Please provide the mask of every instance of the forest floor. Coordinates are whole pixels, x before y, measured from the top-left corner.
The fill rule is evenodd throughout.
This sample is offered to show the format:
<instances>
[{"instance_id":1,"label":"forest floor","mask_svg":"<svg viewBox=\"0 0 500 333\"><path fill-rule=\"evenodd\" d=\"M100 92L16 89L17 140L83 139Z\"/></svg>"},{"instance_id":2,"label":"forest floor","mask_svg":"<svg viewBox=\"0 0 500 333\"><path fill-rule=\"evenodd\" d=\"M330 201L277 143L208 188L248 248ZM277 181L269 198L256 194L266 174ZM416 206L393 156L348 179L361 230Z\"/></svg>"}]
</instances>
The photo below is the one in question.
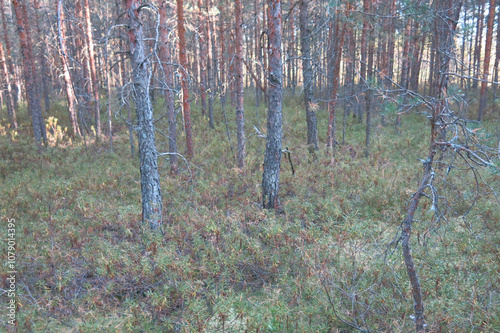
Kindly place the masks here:
<instances>
[{"instance_id":1,"label":"forest floor","mask_svg":"<svg viewBox=\"0 0 500 333\"><path fill-rule=\"evenodd\" d=\"M209 130L208 121L195 106L193 113L195 158L187 164L181 161L179 175L170 175L168 160L159 160L164 208L164 236L142 229L138 154L131 157L126 124L115 120L114 152L110 152L106 139L101 142L71 140L63 128L69 124L64 106L56 105L50 110L62 128L53 125L49 131L51 144L38 153L30 134L30 121L25 113L18 114L21 127L17 136L5 128L6 120L0 122L0 214L2 239L7 239L7 220L15 219L17 287L17 321L20 332L352 332L353 326L372 332L412 332L413 299L398 240L406 205L418 186L429 143L429 121L418 112L403 115L401 127L394 129L394 115L387 114L385 126L376 117L369 157L364 157L364 125L349 116L344 144L336 147L333 157L324 147L327 115L324 109L317 110L321 148L313 158L305 145L306 123L300 95L285 100L283 146L289 149L296 174L283 154L280 193L284 214L261 209L261 178L265 139L254 134L253 124L265 134L266 109L262 104L257 112L251 101L246 103L247 167L239 170L228 142L220 106L216 106L216 130ZM500 208L493 190L500 194L500 174L498 167L473 171L457 157L453 169L436 168L436 185L440 206L436 207L424 197L417 212L411 243L415 262L422 286L429 332L500 332L500 260ZM470 123L480 139L498 148L498 119L490 119L482 125ZM2 307L8 303L8 270L4 264L0 274L3 282ZM236 147L234 114L228 106L232 145ZM158 135L157 150L167 151L167 141ZM0 331L9 330L7 320L2 309ZM337 120L337 141L342 142L341 115ZM184 150L184 132L179 131L179 152ZM446 219L435 219L436 208L446 214ZM167 123L158 122L159 129L167 131ZM0 246L7 259L7 241ZM500 166L498 155L492 161Z\"/></svg>"}]
</instances>

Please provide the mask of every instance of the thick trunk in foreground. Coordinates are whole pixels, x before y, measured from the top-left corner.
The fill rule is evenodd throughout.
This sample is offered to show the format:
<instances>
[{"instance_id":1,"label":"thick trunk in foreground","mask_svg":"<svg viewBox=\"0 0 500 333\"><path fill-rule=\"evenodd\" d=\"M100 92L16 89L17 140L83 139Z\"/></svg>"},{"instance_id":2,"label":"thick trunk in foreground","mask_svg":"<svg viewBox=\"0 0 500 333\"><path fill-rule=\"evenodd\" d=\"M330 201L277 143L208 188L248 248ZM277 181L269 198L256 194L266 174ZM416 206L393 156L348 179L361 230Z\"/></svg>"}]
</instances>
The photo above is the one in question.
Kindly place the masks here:
<instances>
[{"instance_id":1,"label":"thick trunk in foreground","mask_svg":"<svg viewBox=\"0 0 500 333\"><path fill-rule=\"evenodd\" d=\"M46 141L45 125L42 117L40 101L37 91L35 79L36 74L35 69L35 64L33 56L33 50L29 26L26 6L19 0L12 0L17 24L21 49L23 68L23 72L29 112L31 113L34 135L37 145L41 145L42 139Z\"/></svg>"},{"instance_id":2,"label":"thick trunk in foreground","mask_svg":"<svg viewBox=\"0 0 500 333\"><path fill-rule=\"evenodd\" d=\"M183 0L177 0L177 17L178 27L179 49L179 59L181 67L182 77L181 86L182 84L182 100L184 119L184 123L186 138L187 157L192 158L194 154L193 144L192 139L191 120L188 88L189 76L187 71L188 67L186 48L184 16Z\"/></svg>"},{"instance_id":3,"label":"thick trunk in foreground","mask_svg":"<svg viewBox=\"0 0 500 333\"><path fill-rule=\"evenodd\" d=\"M243 65L243 48L242 25L242 5L241 0L235 0L235 9L236 23L235 27L236 33L236 55L235 59L236 73L236 106L235 110L236 114L237 136L238 149L237 153L238 168L244 168L245 164L245 142L244 119L244 98Z\"/></svg>"},{"instance_id":4,"label":"thick trunk in foreground","mask_svg":"<svg viewBox=\"0 0 500 333\"><path fill-rule=\"evenodd\" d=\"M141 4L139 0L126 0L126 6L129 22L129 28L128 33L132 60L134 92L133 95L137 114L141 180L142 202L142 215L143 223L148 225L153 230L159 230L162 223L162 205L160 183L157 159L157 154L155 146L155 136L153 120L153 111L150 99L149 89L151 72L150 69L150 63L145 54L145 49L143 27L140 16L140 8Z\"/></svg>"},{"instance_id":5,"label":"thick trunk in foreground","mask_svg":"<svg viewBox=\"0 0 500 333\"><path fill-rule=\"evenodd\" d=\"M493 25L495 13L495 0L490 0L489 7L489 12L487 24L487 34L486 39L485 52L483 72L483 80L481 83L480 97L480 101L478 115L478 121L482 121L485 111L486 107L487 91L487 83L489 72L492 42L493 30Z\"/></svg>"},{"instance_id":6,"label":"thick trunk in foreground","mask_svg":"<svg viewBox=\"0 0 500 333\"><path fill-rule=\"evenodd\" d=\"M318 146L317 126L316 113L313 108L312 105L314 97L313 92L313 71L311 59L310 40L310 30L308 22L309 21L308 8L309 0L301 0L299 9L300 13L299 15L301 36L303 76L303 83L307 128L307 143L312 149L317 150Z\"/></svg>"},{"instance_id":7,"label":"thick trunk in foreground","mask_svg":"<svg viewBox=\"0 0 500 333\"><path fill-rule=\"evenodd\" d=\"M281 205L279 199L279 183L280 167L282 151L282 75L283 71L282 67L281 50L281 26L282 22L281 7L281 0L268 0L268 31L269 35L268 48L269 61L268 108L267 127L266 148L264 162L264 168L262 185L263 195L263 208L270 209L281 210Z\"/></svg>"}]
</instances>

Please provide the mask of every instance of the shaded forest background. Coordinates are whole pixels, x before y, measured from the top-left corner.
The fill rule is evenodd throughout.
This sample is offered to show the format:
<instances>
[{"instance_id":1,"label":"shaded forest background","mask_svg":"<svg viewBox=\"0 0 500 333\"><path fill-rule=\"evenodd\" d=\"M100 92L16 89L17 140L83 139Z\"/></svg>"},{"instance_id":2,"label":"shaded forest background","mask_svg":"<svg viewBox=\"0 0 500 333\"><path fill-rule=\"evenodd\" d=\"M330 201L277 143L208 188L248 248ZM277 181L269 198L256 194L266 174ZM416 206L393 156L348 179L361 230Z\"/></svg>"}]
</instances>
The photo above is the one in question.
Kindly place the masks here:
<instances>
[{"instance_id":1,"label":"shaded forest background","mask_svg":"<svg viewBox=\"0 0 500 333\"><path fill-rule=\"evenodd\" d=\"M500 4L494 0L378 1L271 1L183 0L142 3L140 11L149 101L138 103L137 75L131 12L126 9L138 1L37 1L1 1L0 55L1 87L0 142L2 190L0 194L1 220L17 219L18 319L14 329L2 321L4 328L26 332L255 331L398 332L423 329L415 318L415 280L409 280L404 233L410 227L413 256L425 309L426 331L496 331L500 327L498 287L500 115L498 83L500 56ZM271 63L268 9L273 2L281 4L281 41L283 125L279 205L267 207L261 185L267 137L266 118L276 108L267 96L277 83ZM151 103L153 153L158 157L158 186L162 188L161 234L141 211L140 136L143 130L140 106ZM410 213L415 197L421 201ZM5 286L6 272L0 272Z\"/></svg>"}]
</instances>

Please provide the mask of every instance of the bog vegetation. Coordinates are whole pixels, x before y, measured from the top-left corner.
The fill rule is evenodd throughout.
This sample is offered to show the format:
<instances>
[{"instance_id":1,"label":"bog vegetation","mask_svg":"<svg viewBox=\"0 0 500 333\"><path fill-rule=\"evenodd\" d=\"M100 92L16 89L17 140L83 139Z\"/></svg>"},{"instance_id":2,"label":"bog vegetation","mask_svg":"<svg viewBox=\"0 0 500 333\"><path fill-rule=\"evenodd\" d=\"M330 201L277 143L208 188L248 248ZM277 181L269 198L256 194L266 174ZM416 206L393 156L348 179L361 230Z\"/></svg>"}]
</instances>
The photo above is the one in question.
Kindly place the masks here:
<instances>
[{"instance_id":1,"label":"bog vegetation","mask_svg":"<svg viewBox=\"0 0 500 333\"><path fill-rule=\"evenodd\" d=\"M25 108L19 114L19 131L7 130L5 118L0 129L1 178L0 217L3 221L13 217L17 220L18 292L18 327L21 332L245 332L350 332L353 325L368 331L401 332L413 330L413 301L401 252L395 248L408 200L418 187L422 162L428 148L428 120L418 112L404 115L397 130L392 125L395 119L389 115L383 127L377 117L370 157L364 157L364 125L349 117L346 144L335 149L333 156L322 148L313 159L303 141L306 130L302 97L284 96L284 144L291 153L295 175L288 160L283 159L281 174L282 215L261 209L261 178L265 138L248 134L246 170L240 170L224 131L210 131L194 105L194 141L198 153L188 164L179 162L179 174L171 177L168 160L159 160L164 201L164 234L152 233L141 222L139 158L131 158L127 129L122 125L115 134L113 154L106 143L73 141L65 130L70 121L63 103L52 105L54 118L46 122L50 145L38 154L29 135L29 120ZM446 200L447 218L436 225L430 199L423 202L415 218L413 252L425 296L427 328L434 332L468 331L493 332L500 327L499 306L498 254L500 210L493 190L500 188L500 171L493 167L474 172L457 161L455 168L446 172L438 185L440 198ZM474 127L477 138L494 144L498 139L498 118ZM248 113L248 122L264 132L265 106ZM319 133L326 131L326 110L318 110ZM215 106L216 126L223 126L224 120L219 106ZM166 150L167 140L158 138L157 148ZM252 96L246 95L247 109L253 109ZM230 132L236 132L231 120Z\"/></svg>"}]
</instances>

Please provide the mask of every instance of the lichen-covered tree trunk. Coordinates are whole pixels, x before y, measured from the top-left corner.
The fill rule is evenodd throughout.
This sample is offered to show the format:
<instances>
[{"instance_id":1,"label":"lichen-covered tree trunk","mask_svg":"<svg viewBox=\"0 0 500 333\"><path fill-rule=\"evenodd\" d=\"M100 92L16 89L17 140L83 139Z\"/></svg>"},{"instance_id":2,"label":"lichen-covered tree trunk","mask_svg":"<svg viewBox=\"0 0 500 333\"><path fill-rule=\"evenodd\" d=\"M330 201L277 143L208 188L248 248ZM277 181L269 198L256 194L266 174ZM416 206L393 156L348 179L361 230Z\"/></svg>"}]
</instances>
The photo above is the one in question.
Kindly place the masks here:
<instances>
[{"instance_id":1,"label":"lichen-covered tree trunk","mask_svg":"<svg viewBox=\"0 0 500 333\"><path fill-rule=\"evenodd\" d=\"M307 126L307 144L313 149L317 151L318 147L317 122L316 117L316 113L314 110L312 105L314 97L313 92L313 76L314 76L311 59L310 38L309 17L308 10L309 0L300 0L299 8L300 12L299 17L300 22L301 40L302 63L303 69L303 85L305 106Z\"/></svg>"},{"instance_id":2,"label":"lichen-covered tree trunk","mask_svg":"<svg viewBox=\"0 0 500 333\"><path fill-rule=\"evenodd\" d=\"M182 78L181 84L182 86L182 100L184 119L184 124L186 139L186 153L188 158L193 158L194 152L192 138L191 120L188 85L189 81L188 66L186 47L185 33L184 16L183 0L176 0L177 10L178 35L179 43L179 61L181 66Z\"/></svg>"},{"instance_id":3,"label":"lichen-covered tree trunk","mask_svg":"<svg viewBox=\"0 0 500 333\"><path fill-rule=\"evenodd\" d=\"M132 66L133 72L133 94L136 110L138 122L139 153L140 157L141 188L142 194L142 213L143 223L148 225L153 230L159 230L162 223L162 203L160 183L157 159L157 154L155 146L155 136L153 120L153 111L150 99L149 88L151 75L150 64L149 60L146 58L143 27L140 16L140 9L141 5L140 0L126 0L126 8L129 20L128 25L128 32Z\"/></svg>"},{"instance_id":4,"label":"lichen-covered tree trunk","mask_svg":"<svg viewBox=\"0 0 500 333\"><path fill-rule=\"evenodd\" d=\"M170 164L172 173L176 174L178 169L177 142L177 134L175 114L175 103L173 89L173 82L172 59L171 44L168 38L169 31L171 31L171 27L167 25L167 12L171 9L165 0L158 0L159 15L160 21L160 39L159 56L160 56L163 79L165 87L164 90L164 97L165 95L164 105L167 111L169 126L169 142Z\"/></svg>"},{"instance_id":5,"label":"lichen-covered tree trunk","mask_svg":"<svg viewBox=\"0 0 500 333\"><path fill-rule=\"evenodd\" d=\"M268 41L269 74L268 81L268 106L267 129L266 148L264 162L264 168L262 185L263 195L263 208L270 209L281 210L281 205L279 199L279 185L280 167L282 151L282 78L283 74L281 54L281 27L282 23L281 4L281 0L268 0L268 10L267 15L269 40Z\"/></svg>"},{"instance_id":6,"label":"lichen-covered tree trunk","mask_svg":"<svg viewBox=\"0 0 500 333\"><path fill-rule=\"evenodd\" d=\"M71 125L72 127L74 136L77 137L81 135L77 117L76 101L76 97L74 92L73 85L69 70L68 61L66 42L66 31L64 23L64 12L62 6L62 0L58 0L56 7L58 32L59 46L61 55L60 55L63 66L63 76L65 84L66 95L67 99Z\"/></svg>"},{"instance_id":7,"label":"lichen-covered tree trunk","mask_svg":"<svg viewBox=\"0 0 500 333\"><path fill-rule=\"evenodd\" d=\"M238 168L244 168L245 164L245 142L244 119L244 93L243 70L243 47L242 24L242 5L241 0L235 0L235 13L236 21L235 25L236 37L236 55L235 59L236 75L236 106L235 110L236 114L237 136L237 141L238 147L237 154Z\"/></svg>"},{"instance_id":8,"label":"lichen-covered tree trunk","mask_svg":"<svg viewBox=\"0 0 500 333\"><path fill-rule=\"evenodd\" d=\"M480 97L480 101L478 115L478 121L482 121L486 109L487 89L490 62L492 43L493 29L493 25L495 13L495 0L489 0L489 12L487 24L487 32L486 39L484 60L483 75L483 80L481 83Z\"/></svg>"}]
</instances>

